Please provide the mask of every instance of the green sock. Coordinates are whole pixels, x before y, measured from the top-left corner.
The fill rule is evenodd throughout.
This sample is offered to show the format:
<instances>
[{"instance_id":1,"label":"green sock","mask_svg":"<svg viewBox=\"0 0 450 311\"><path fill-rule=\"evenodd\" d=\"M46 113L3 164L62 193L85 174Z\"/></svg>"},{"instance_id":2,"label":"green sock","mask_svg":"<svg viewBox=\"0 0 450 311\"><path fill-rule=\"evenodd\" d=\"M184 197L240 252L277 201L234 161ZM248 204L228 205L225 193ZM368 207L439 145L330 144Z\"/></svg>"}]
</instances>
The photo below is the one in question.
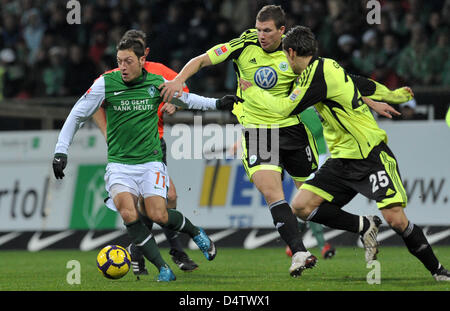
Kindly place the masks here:
<instances>
[{"instance_id":1,"label":"green sock","mask_svg":"<svg viewBox=\"0 0 450 311\"><path fill-rule=\"evenodd\" d=\"M186 218L183 214L176 210L172 209L167 209L168 215L168 222L162 227L172 230L188 234L191 238L199 234L200 233L199 228L193 225L188 218Z\"/></svg>"},{"instance_id":2,"label":"green sock","mask_svg":"<svg viewBox=\"0 0 450 311\"><path fill-rule=\"evenodd\" d=\"M145 224L139 219L135 221L127 224L125 224L128 234L132 240L135 245L139 248L145 257L151 262L160 270L162 266L168 266L160 254L159 249L154 238L152 234Z\"/></svg>"},{"instance_id":3,"label":"green sock","mask_svg":"<svg viewBox=\"0 0 450 311\"><path fill-rule=\"evenodd\" d=\"M322 225L317 223L311 222L309 222L309 226L311 230L313 235L316 239L318 244L319 249L321 249L323 248L325 244L325 240L323 234L323 229Z\"/></svg>"},{"instance_id":4,"label":"green sock","mask_svg":"<svg viewBox=\"0 0 450 311\"><path fill-rule=\"evenodd\" d=\"M140 218L142 221L146 226L149 230L152 230L154 222L147 216L140 214Z\"/></svg>"}]
</instances>

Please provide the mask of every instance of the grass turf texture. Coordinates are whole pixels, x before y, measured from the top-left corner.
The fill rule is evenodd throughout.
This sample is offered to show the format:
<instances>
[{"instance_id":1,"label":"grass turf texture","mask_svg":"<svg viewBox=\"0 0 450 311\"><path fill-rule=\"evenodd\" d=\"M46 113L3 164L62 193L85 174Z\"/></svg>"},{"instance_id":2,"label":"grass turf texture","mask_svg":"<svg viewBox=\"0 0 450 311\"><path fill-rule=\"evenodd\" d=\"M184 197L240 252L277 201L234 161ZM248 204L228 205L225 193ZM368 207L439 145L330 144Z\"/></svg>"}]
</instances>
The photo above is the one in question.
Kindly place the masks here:
<instances>
[{"instance_id":1,"label":"grass turf texture","mask_svg":"<svg viewBox=\"0 0 450 311\"><path fill-rule=\"evenodd\" d=\"M232 248L219 248L217 258L209 263L199 251L191 250L186 252L201 266L196 271L188 273L180 271L171 260L167 249L161 249L163 256L172 268L177 277L176 282L164 283L156 282L157 272L156 268L147 262L149 276L142 276L138 282L131 270L121 280L108 280L97 271L96 262L97 251L84 252L72 250L30 252L22 251L0 251L0 291L450 291L450 282L436 282L420 262L403 247L381 247L378 259L381 269L381 284L367 284L367 275L373 268L366 267L363 248L338 247L336 256L330 260L319 259L318 266L313 269L307 269L299 279L290 277L288 271L291 261L282 248L262 248L251 250ZM81 284L70 285L67 281L67 275L73 268L65 267L70 260L80 261ZM450 268L450 247L434 247L434 251L445 267ZM318 249L311 249L314 254L319 255Z\"/></svg>"}]
</instances>

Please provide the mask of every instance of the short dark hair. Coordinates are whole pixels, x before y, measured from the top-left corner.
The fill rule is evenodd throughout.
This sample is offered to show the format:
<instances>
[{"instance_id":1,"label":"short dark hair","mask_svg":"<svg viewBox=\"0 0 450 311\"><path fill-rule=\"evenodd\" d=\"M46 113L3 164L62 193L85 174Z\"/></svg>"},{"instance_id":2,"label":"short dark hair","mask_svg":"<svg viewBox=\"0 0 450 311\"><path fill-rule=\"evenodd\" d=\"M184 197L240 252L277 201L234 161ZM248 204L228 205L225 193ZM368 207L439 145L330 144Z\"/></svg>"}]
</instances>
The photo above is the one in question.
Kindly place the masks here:
<instances>
[{"instance_id":1,"label":"short dark hair","mask_svg":"<svg viewBox=\"0 0 450 311\"><path fill-rule=\"evenodd\" d=\"M256 20L262 22L266 22L270 20L273 20L275 25L278 29L285 25L285 13L281 6L277 5L266 5L259 11L257 15Z\"/></svg>"},{"instance_id":2,"label":"short dark hair","mask_svg":"<svg viewBox=\"0 0 450 311\"><path fill-rule=\"evenodd\" d=\"M120 40L121 41L127 39L134 39L141 40L144 42L144 46L147 46L147 37L145 32L140 30L132 29L129 30L125 32L125 33Z\"/></svg>"},{"instance_id":3,"label":"short dark hair","mask_svg":"<svg viewBox=\"0 0 450 311\"><path fill-rule=\"evenodd\" d=\"M138 39L128 38L123 39L125 40L121 40L117 46L117 51L124 50L131 50L135 53L138 58L144 56L145 49L144 45L142 41Z\"/></svg>"},{"instance_id":4,"label":"short dark hair","mask_svg":"<svg viewBox=\"0 0 450 311\"><path fill-rule=\"evenodd\" d=\"M310 28L303 26L295 26L287 32L282 42L283 48L286 52L290 48L297 52L297 56L316 56L318 49L317 42L313 33Z\"/></svg>"}]
</instances>

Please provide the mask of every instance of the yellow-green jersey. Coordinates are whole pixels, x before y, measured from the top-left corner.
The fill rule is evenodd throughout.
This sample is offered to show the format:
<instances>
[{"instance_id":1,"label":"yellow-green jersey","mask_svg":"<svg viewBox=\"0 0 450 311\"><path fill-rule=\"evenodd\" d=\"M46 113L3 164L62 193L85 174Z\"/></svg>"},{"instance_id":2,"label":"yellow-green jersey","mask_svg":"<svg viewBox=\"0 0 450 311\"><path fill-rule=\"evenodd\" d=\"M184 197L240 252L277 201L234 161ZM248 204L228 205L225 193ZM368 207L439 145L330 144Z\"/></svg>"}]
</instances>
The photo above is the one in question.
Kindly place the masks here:
<instances>
[{"instance_id":1,"label":"yellow-green jersey","mask_svg":"<svg viewBox=\"0 0 450 311\"><path fill-rule=\"evenodd\" d=\"M297 75L293 72L281 47L272 52L267 52L263 50L259 43L256 29L250 29L243 32L241 36L226 43L219 44L206 51L213 65L229 60L233 61L235 70L237 75L237 79L242 78L265 90L275 97L285 97L289 95ZM281 128L298 124L299 120L297 116L291 116L285 117L278 115L274 115L271 110L261 103L263 99L258 96L248 96L241 91L238 83L237 95L243 97L244 103L235 105L233 112L236 116L239 122L245 127L270 127L270 125L277 125Z\"/></svg>"},{"instance_id":2,"label":"yellow-green jersey","mask_svg":"<svg viewBox=\"0 0 450 311\"><path fill-rule=\"evenodd\" d=\"M291 115L296 115L313 104L323 119L324 136L329 148L332 158L365 159L371 150L381 142L387 142L387 136L385 131L379 128L368 106L363 102L361 94L353 80L337 62L332 59L313 57L307 67L296 80L294 89L288 97L275 97L259 88L251 87L245 91L248 97L256 96L261 99L261 103L281 117Z\"/></svg>"}]
</instances>

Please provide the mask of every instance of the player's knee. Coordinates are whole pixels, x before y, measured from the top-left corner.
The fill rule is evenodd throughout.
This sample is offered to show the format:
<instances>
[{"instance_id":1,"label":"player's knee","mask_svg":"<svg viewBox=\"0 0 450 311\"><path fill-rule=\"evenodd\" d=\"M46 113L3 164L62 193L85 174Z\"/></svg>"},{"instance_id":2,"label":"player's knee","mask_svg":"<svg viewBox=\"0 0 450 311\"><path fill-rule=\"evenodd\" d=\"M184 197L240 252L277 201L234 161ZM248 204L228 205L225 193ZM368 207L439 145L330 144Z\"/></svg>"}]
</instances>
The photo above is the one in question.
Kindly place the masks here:
<instances>
[{"instance_id":1,"label":"player's knee","mask_svg":"<svg viewBox=\"0 0 450 311\"><path fill-rule=\"evenodd\" d=\"M309 208L307 202L305 201L301 198L295 197L291 204L291 207L295 215L303 220L307 220L308 217L312 210Z\"/></svg>"},{"instance_id":2,"label":"player's knee","mask_svg":"<svg viewBox=\"0 0 450 311\"><path fill-rule=\"evenodd\" d=\"M309 215L322 203L323 199L312 193L308 191L300 190L295 196L291 204L291 206L295 215L305 221L308 220Z\"/></svg>"},{"instance_id":3,"label":"player's knee","mask_svg":"<svg viewBox=\"0 0 450 311\"><path fill-rule=\"evenodd\" d=\"M164 209L149 209L151 210L147 211L147 215L152 221L157 223L160 224L166 224L168 221L168 215L166 210Z\"/></svg>"},{"instance_id":4,"label":"player's knee","mask_svg":"<svg viewBox=\"0 0 450 311\"><path fill-rule=\"evenodd\" d=\"M404 215L403 213L396 213L392 212L394 213L383 213L383 215L387 223L392 229L398 233L400 233L404 231L408 225L408 220Z\"/></svg>"},{"instance_id":5,"label":"player's knee","mask_svg":"<svg viewBox=\"0 0 450 311\"><path fill-rule=\"evenodd\" d=\"M401 219L393 218L388 218L390 219L386 219L386 221L388 224L395 232L400 233L404 232L408 224L408 222Z\"/></svg>"},{"instance_id":6,"label":"player's knee","mask_svg":"<svg viewBox=\"0 0 450 311\"><path fill-rule=\"evenodd\" d=\"M119 210L119 212L125 224L126 223L130 223L136 221L138 218L138 214L132 209L123 208Z\"/></svg>"},{"instance_id":7,"label":"player's knee","mask_svg":"<svg viewBox=\"0 0 450 311\"><path fill-rule=\"evenodd\" d=\"M304 221L307 221L309 216L311 213L311 212L308 208L302 207L300 207L296 206L298 207L293 208L295 207L292 208L293 212L296 216Z\"/></svg>"}]
</instances>

